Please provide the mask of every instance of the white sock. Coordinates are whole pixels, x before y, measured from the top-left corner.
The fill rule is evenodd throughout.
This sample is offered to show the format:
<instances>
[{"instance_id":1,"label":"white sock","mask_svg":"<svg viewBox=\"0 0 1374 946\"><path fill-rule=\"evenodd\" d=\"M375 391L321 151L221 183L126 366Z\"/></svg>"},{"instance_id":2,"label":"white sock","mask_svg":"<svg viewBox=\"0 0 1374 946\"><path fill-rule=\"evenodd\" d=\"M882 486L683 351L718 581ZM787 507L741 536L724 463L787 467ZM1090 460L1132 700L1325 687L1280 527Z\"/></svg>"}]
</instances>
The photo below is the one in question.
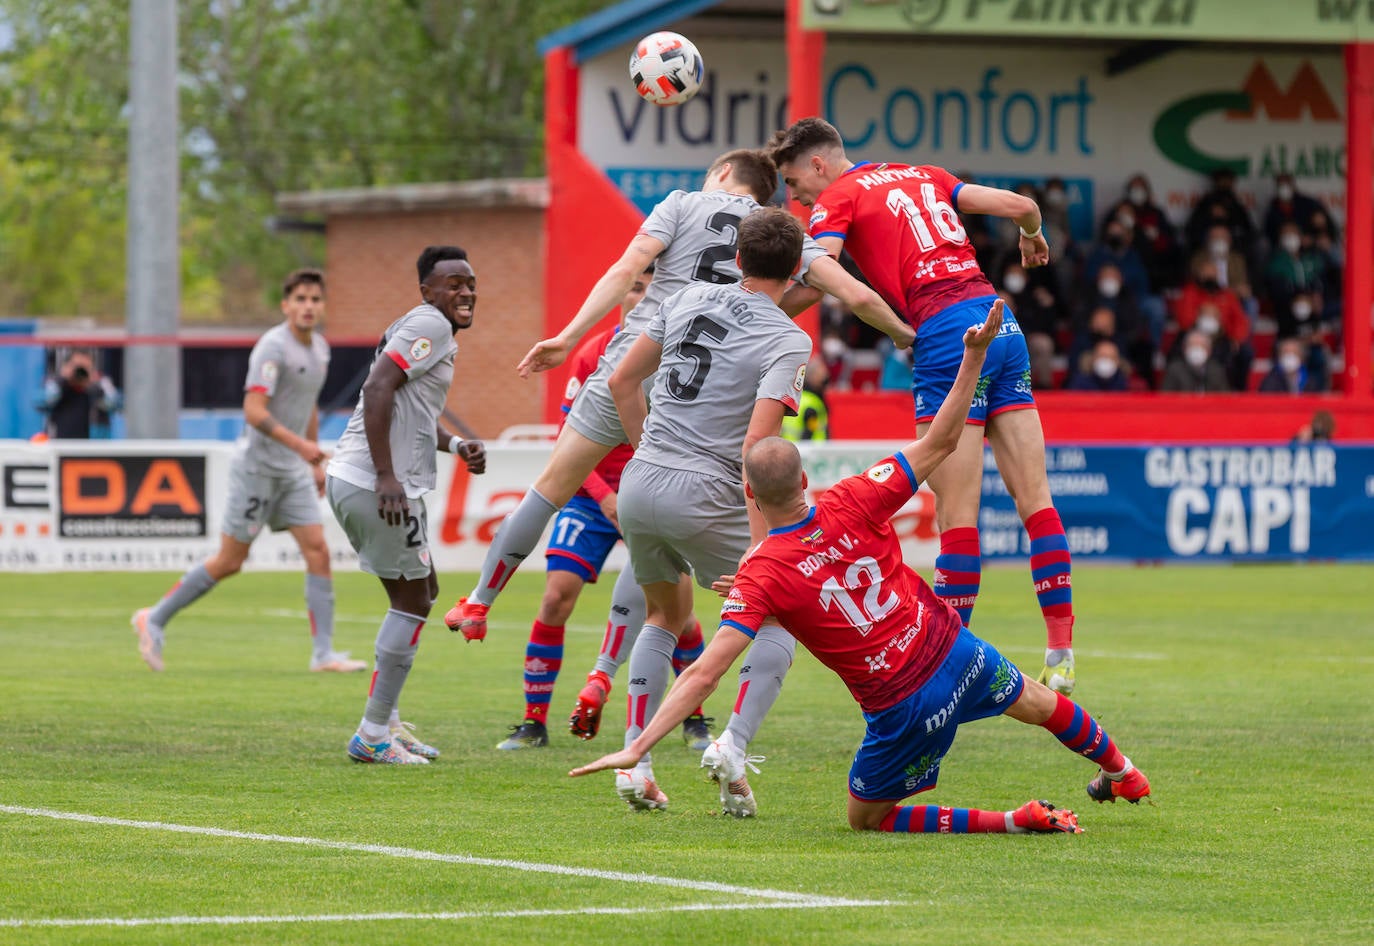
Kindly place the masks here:
<instances>
[{"instance_id":1,"label":"white sock","mask_svg":"<svg viewBox=\"0 0 1374 946\"><path fill-rule=\"evenodd\" d=\"M389 741L390 733L387 726L373 723L364 718L360 723L358 731L365 741L374 745Z\"/></svg>"}]
</instances>

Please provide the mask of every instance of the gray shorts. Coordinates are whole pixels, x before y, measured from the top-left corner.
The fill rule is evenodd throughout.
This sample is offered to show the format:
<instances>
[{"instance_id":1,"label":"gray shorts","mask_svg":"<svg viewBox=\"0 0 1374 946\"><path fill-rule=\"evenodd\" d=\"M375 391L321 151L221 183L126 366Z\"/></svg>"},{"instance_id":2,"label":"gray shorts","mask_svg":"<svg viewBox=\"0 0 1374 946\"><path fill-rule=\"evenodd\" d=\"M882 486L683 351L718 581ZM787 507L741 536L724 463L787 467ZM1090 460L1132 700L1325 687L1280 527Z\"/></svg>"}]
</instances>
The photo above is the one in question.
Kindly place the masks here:
<instances>
[{"instance_id":1,"label":"gray shorts","mask_svg":"<svg viewBox=\"0 0 1374 946\"><path fill-rule=\"evenodd\" d=\"M707 589L721 575L735 573L749 545L749 525L742 485L691 471L665 468L634 459L624 469L618 494L618 516L635 574L641 584L676 581L681 573L692 572L698 584Z\"/></svg>"},{"instance_id":2,"label":"gray shorts","mask_svg":"<svg viewBox=\"0 0 1374 946\"><path fill-rule=\"evenodd\" d=\"M581 384L565 422L583 436L599 444L612 446L629 442L608 385L609 380L615 369L639 335L622 332L614 337L599 360L597 369ZM652 382L652 375L645 386L646 398Z\"/></svg>"},{"instance_id":3,"label":"gray shorts","mask_svg":"<svg viewBox=\"0 0 1374 946\"><path fill-rule=\"evenodd\" d=\"M275 532L298 526L320 525L322 521L317 494L312 474L304 465L289 473L249 470L234 462L230 468L226 507L221 526L221 532L242 543L251 544L265 525Z\"/></svg>"},{"instance_id":4,"label":"gray shorts","mask_svg":"<svg viewBox=\"0 0 1374 946\"><path fill-rule=\"evenodd\" d=\"M362 570L383 579L419 579L428 577L432 571L431 558L427 537L428 533L426 509L423 499L408 499L409 513L401 526L390 526L378 515L377 493L329 476L326 481L326 495L335 516L357 554Z\"/></svg>"}]
</instances>

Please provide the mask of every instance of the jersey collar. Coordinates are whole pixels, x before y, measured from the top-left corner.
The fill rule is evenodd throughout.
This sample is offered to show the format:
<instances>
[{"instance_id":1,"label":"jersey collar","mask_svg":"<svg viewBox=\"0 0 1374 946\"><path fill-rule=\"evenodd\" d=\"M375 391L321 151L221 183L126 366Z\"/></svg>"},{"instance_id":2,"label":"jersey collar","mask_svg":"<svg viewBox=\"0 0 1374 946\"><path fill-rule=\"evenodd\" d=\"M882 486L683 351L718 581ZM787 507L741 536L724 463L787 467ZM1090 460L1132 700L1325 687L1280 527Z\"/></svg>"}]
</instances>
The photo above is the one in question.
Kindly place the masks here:
<instances>
[{"instance_id":1,"label":"jersey collar","mask_svg":"<svg viewBox=\"0 0 1374 946\"><path fill-rule=\"evenodd\" d=\"M796 523L770 530L768 535L779 535L792 533L805 527L814 519L816 512L816 507L813 506L808 508L808 513L803 519Z\"/></svg>"},{"instance_id":2,"label":"jersey collar","mask_svg":"<svg viewBox=\"0 0 1374 946\"><path fill-rule=\"evenodd\" d=\"M862 161L857 163L852 167L843 173L841 176L846 176L862 168L875 166L873 161Z\"/></svg>"}]
</instances>

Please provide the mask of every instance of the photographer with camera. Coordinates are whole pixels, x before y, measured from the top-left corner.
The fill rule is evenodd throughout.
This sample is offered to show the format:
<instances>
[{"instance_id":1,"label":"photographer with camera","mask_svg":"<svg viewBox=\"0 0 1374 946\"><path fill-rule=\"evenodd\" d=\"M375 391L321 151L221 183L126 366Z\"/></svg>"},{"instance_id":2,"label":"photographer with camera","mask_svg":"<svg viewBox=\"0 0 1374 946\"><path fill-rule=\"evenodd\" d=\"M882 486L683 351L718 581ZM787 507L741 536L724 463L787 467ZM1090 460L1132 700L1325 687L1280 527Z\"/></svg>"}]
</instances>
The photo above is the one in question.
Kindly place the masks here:
<instances>
[{"instance_id":1,"label":"photographer with camera","mask_svg":"<svg viewBox=\"0 0 1374 946\"><path fill-rule=\"evenodd\" d=\"M76 351L68 355L56 377L50 377L45 381L43 398L38 407L47 417L45 428L49 438L68 439L90 439L95 431L98 436L108 437L109 415L120 408L122 399L119 391L110 380L96 369L89 353Z\"/></svg>"}]
</instances>

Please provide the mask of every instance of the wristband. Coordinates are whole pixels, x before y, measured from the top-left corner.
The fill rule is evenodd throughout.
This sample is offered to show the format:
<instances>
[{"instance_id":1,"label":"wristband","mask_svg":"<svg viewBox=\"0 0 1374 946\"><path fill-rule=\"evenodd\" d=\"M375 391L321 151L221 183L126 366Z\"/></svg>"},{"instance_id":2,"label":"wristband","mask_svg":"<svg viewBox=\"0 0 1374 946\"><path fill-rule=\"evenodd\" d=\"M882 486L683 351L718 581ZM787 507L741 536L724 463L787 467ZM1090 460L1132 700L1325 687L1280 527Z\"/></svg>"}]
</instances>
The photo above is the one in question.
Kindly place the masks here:
<instances>
[{"instance_id":1,"label":"wristband","mask_svg":"<svg viewBox=\"0 0 1374 946\"><path fill-rule=\"evenodd\" d=\"M1028 239L1034 239L1041 236L1043 232L1043 223L1038 226L1034 232L1028 232L1022 227L1018 226L1022 237Z\"/></svg>"},{"instance_id":2,"label":"wristband","mask_svg":"<svg viewBox=\"0 0 1374 946\"><path fill-rule=\"evenodd\" d=\"M464 439L456 435L450 437L449 446L449 452L456 455L460 446L465 442Z\"/></svg>"}]
</instances>

